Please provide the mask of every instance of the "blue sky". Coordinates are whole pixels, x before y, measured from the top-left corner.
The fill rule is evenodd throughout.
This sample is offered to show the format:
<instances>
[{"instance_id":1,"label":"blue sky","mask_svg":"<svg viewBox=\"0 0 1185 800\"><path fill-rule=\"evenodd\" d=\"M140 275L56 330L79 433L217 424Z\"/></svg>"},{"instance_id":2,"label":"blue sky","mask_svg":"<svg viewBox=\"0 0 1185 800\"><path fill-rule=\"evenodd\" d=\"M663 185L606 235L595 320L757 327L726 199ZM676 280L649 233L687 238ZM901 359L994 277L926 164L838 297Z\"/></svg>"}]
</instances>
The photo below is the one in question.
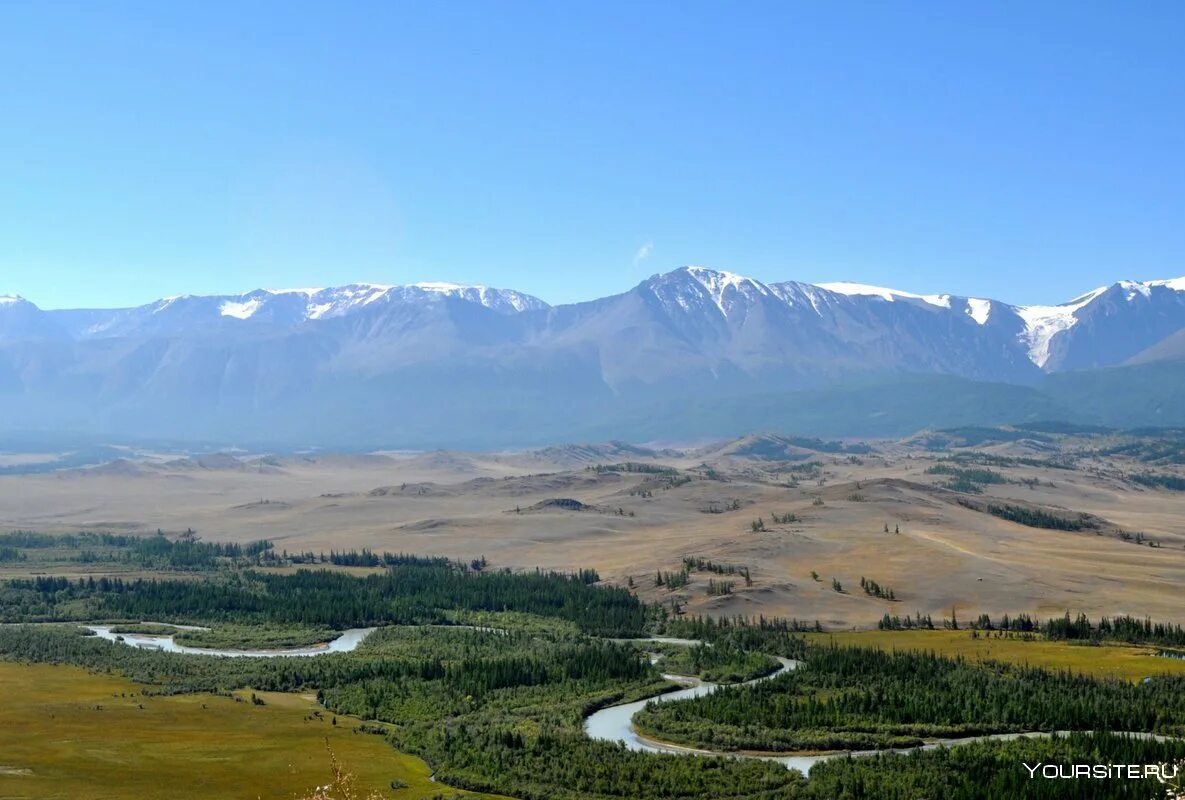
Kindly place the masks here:
<instances>
[{"instance_id":1,"label":"blue sky","mask_svg":"<svg viewBox=\"0 0 1185 800\"><path fill-rule=\"evenodd\" d=\"M3 3L0 10L0 292L18 292L44 307L131 305L169 294L438 279L522 289L558 303L623 291L651 274L694 262L768 280L855 280L917 291L946 291L1023 302L1055 302L1119 278L1149 279L1185 274L1185 5L1178 3L918 3L474 2L293 3Z\"/></svg>"}]
</instances>

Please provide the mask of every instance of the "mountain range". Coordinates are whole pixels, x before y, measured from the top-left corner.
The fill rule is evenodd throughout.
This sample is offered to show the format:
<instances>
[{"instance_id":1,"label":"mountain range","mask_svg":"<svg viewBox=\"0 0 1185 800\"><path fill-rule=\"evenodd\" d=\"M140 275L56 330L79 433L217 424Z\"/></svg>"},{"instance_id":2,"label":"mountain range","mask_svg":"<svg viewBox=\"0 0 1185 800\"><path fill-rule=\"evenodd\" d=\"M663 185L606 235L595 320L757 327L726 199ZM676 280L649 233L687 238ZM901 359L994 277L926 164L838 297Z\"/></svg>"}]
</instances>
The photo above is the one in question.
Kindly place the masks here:
<instances>
[{"instance_id":1,"label":"mountain range","mask_svg":"<svg viewBox=\"0 0 1185 800\"><path fill-rule=\"evenodd\" d=\"M348 446L514 446L593 436L674 439L735 434L770 428L833 436L896 435L935 425L1014 422L1041 417L1107 424L1185 424L1185 278L1147 282L1119 281L1055 306L1017 306L995 300L942 294L922 295L852 283L767 283L703 267L686 267L649 278L623 294L557 307L519 291L442 283L254 291L239 295L170 297L135 308L44 310L16 295L0 296L0 433L71 432L90 435Z\"/></svg>"}]
</instances>

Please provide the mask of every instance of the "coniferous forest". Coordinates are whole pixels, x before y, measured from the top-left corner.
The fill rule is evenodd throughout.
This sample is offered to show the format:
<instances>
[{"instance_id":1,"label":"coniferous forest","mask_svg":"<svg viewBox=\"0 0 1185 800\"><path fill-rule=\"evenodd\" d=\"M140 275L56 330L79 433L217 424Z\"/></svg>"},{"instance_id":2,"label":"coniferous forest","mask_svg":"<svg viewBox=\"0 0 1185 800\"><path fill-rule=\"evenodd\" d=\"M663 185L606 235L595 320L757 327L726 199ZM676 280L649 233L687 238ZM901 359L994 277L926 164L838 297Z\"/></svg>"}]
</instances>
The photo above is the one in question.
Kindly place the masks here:
<instances>
[{"instance_id":1,"label":"coniferous forest","mask_svg":"<svg viewBox=\"0 0 1185 800\"><path fill-rule=\"evenodd\" d=\"M1138 685L1120 681L1102 681L1076 675L1001 663L973 664L928 653L896 652L829 645L807 647L802 666L770 680L677 703L651 705L635 719L639 727L660 739L712 749L774 751L865 749L918 746L928 739L1029 731L1096 730L1153 732L1178 736L1185 733L1185 678L1159 677Z\"/></svg>"}]
</instances>

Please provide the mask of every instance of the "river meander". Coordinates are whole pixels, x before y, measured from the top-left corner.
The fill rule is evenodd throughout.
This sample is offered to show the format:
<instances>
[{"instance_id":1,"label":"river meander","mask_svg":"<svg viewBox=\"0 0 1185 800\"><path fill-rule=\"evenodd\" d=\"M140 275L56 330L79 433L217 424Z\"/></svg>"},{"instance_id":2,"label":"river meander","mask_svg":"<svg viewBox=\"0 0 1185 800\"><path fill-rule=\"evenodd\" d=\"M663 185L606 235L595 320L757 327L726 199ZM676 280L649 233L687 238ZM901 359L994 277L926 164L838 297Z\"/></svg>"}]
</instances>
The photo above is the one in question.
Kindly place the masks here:
<instances>
[{"instance_id":1,"label":"river meander","mask_svg":"<svg viewBox=\"0 0 1185 800\"><path fill-rule=\"evenodd\" d=\"M141 649L196 655L210 655L222 657L251 657L258 658L281 657L306 657L353 651L375 628L358 628L345 630L338 637L327 643L299 648L245 650L190 647L176 643L171 635L153 635L126 633L114 633L109 625L85 625L84 628L91 631L100 638ZM172 625L179 630L196 628L192 626Z\"/></svg>"},{"instance_id":2,"label":"river meander","mask_svg":"<svg viewBox=\"0 0 1185 800\"><path fill-rule=\"evenodd\" d=\"M980 741L1008 740L1054 736L1052 732L1018 732L931 740L915 747L860 751L840 751L806 754L761 754L706 750L663 742L645 736L637 731L633 724L633 717L649 703L663 703L703 696L729 686L742 686L770 679L800 666L802 662L778 657L781 667L770 674L740 684L722 685L684 676L664 674L665 679L688 685L684 688L641 700L602 708L586 717L584 727L590 739L622 743L629 750L693 756L717 756L774 761L807 774L814 765L826 760L842 757L865 757L885 753L901 753L962 745ZM648 641L674 643L697 646L700 642L654 638L650 640L618 640L644 643ZM1126 734L1134 737L1161 740L1171 738L1148 733L1135 732ZM1070 731L1058 731L1056 735L1068 735Z\"/></svg>"},{"instance_id":3,"label":"river meander","mask_svg":"<svg viewBox=\"0 0 1185 800\"><path fill-rule=\"evenodd\" d=\"M633 725L633 717L649 703L664 703L704 696L730 686L742 686L770 679L801 666L802 662L777 657L780 667L769 674L740 684L723 685L685 676L663 674L665 678L686 687L637 701L605 707L594 712L585 719L584 728L590 739L622 743L629 750L692 756L720 756L774 761L807 774L812 766L823 761L839 757L864 757L884 753L900 753L961 745L981 741L1047 737L1050 732L1020 732L931 740L915 747L860 751L839 751L815 754L760 754L704 750L655 740L638 732ZM142 649L185 654L227 657L306 657L354 651L376 628L347 629L330 642L310 647L283 649L240 650L189 647L177 644L171 635L115 634L110 625L84 625L86 629L103 639ZM614 640L699 646L704 643L691 640L656 637L648 640ZM476 629L485 632L505 633L501 630L476 626L438 626ZM1157 735L1137 732L1128 735L1158 739L1167 738ZM179 630L196 628L192 626L172 625ZM1061 736L1069 731L1058 731Z\"/></svg>"}]
</instances>

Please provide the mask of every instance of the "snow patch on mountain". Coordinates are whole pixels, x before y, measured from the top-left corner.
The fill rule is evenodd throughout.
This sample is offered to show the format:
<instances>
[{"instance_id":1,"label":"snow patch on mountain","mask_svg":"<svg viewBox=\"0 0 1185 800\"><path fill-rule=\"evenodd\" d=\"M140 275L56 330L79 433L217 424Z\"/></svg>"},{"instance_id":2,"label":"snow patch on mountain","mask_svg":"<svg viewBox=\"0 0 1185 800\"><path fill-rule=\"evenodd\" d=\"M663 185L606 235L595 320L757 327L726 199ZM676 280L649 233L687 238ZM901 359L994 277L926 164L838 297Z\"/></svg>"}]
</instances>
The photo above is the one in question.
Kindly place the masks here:
<instances>
[{"instance_id":1,"label":"snow patch on mountain","mask_svg":"<svg viewBox=\"0 0 1185 800\"><path fill-rule=\"evenodd\" d=\"M913 300L920 300L930 305L949 309L951 305L951 296L946 294L940 295L920 295L893 289L851 282L829 282L817 284L819 288L839 294L851 296L874 296L892 302L900 299Z\"/></svg>"},{"instance_id":2,"label":"snow patch on mountain","mask_svg":"<svg viewBox=\"0 0 1185 800\"><path fill-rule=\"evenodd\" d=\"M326 287L317 287L315 288L282 288L278 289L274 288L261 289L260 291L275 295L297 294L310 295L325 291Z\"/></svg>"},{"instance_id":3,"label":"snow patch on mountain","mask_svg":"<svg viewBox=\"0 0 1185 800\"><path fill-rule=\"evenodd\" d=\"M470 286L448 282L436 281L426 281L409 284L409 286L420 290L442 294L451 295L458 295L463 293L467 290L486 290L485 286Z\"/></svg>"},{"instance_id":4,"label":"snow patch on mountain","mask_svg":"<svg viewBox=\"0 0 1185 800\"><path fill-rule=\"evenodd\" d=\"M547 304L535 297L512 290L493 289L483 285L466 285L447 282L418 282L407 287L427 292L454 297L483 305L494 310L504 311L508 309L517 312L547 308Z\"/></svg>"},{"instance_id":5,"label":"snow patch on mountain","mask_svg":"<svg viewBox=\"0 0 1185 800\"><path fill-rule=\"evenodd\" d=\"M375 302L388 297L392 289L397 288L390 285L376 284L353 284L347 286L324 289L310 295L306 313L306 319L322 319L342 316L360 307L369 305Z\"/></svg>"},{"instance_id":6,"label":"snow patch on mountain","mask_svg":"<svg viewBox=\"0 0 1185 800\"><path fill-rule=\"evenodd\" d=\"M975 298L968 298L966 312L977 324L982 325L986 324L990 315L991 309L991 300Z\"/></svg>"},{"instance_id":7,"label":"snow patch on mountain","mask_svg":"<svg viewBox=\"0 0 1185 800\"><path fill-rule=\"evenodd\" d=\"M1149 281L1147 285L1154 287L1165 287L1171 290L1185 292L1185 277L1179 277L1179 278Z\"/></svg>"},{"instance_id":8,"label":"snow patch on mountain","mask_svg":"<svg viewBox=\"0 0 1185 800\"><path fill-rule=\"evenodd\" d=\"M245 320L251 318L273 298L303 296L305 303L303 318L307 320L329 319L343 316L364 307L383 302L410 301L441 296L453 297L478 304L502 313L515 312L548 307L543 301L520 292L443 282L423 282L406 285L362 283L326 288L261 289L241 295L223 298L218 310L221 316Z\"/></svg>"},{"instance_id":9,"label":"snow patch on mountain","mask_svg":"<svg viewBox=\"0 0 1185 800\"><path fill-rule=\"evenodd\" d=\"M262 300L257 298L243 302L227 301L221 304L219 309L221 316L233 317L239 319L246 319L252 316L259 308L262 304Z\"/></svg>"},{"instance_id":10,"label":"snow patch on mountain","mask_svg":"<svg viewBox=\"0 0 1185 800\"><path fill-rule=\"evenodd\" d=\"M1030 359L1039 367L1044 367L1050 356L1050 347L1054 337L1072 328L1078 321L1076 313L1106 291L1107 287L1100 287L1064 304L1049 306L1040 305L1016 307L1016 311L1025 324L1025 330L1021 332L1020 339L1026 347Z\"/></svg>"}]
</instances>

